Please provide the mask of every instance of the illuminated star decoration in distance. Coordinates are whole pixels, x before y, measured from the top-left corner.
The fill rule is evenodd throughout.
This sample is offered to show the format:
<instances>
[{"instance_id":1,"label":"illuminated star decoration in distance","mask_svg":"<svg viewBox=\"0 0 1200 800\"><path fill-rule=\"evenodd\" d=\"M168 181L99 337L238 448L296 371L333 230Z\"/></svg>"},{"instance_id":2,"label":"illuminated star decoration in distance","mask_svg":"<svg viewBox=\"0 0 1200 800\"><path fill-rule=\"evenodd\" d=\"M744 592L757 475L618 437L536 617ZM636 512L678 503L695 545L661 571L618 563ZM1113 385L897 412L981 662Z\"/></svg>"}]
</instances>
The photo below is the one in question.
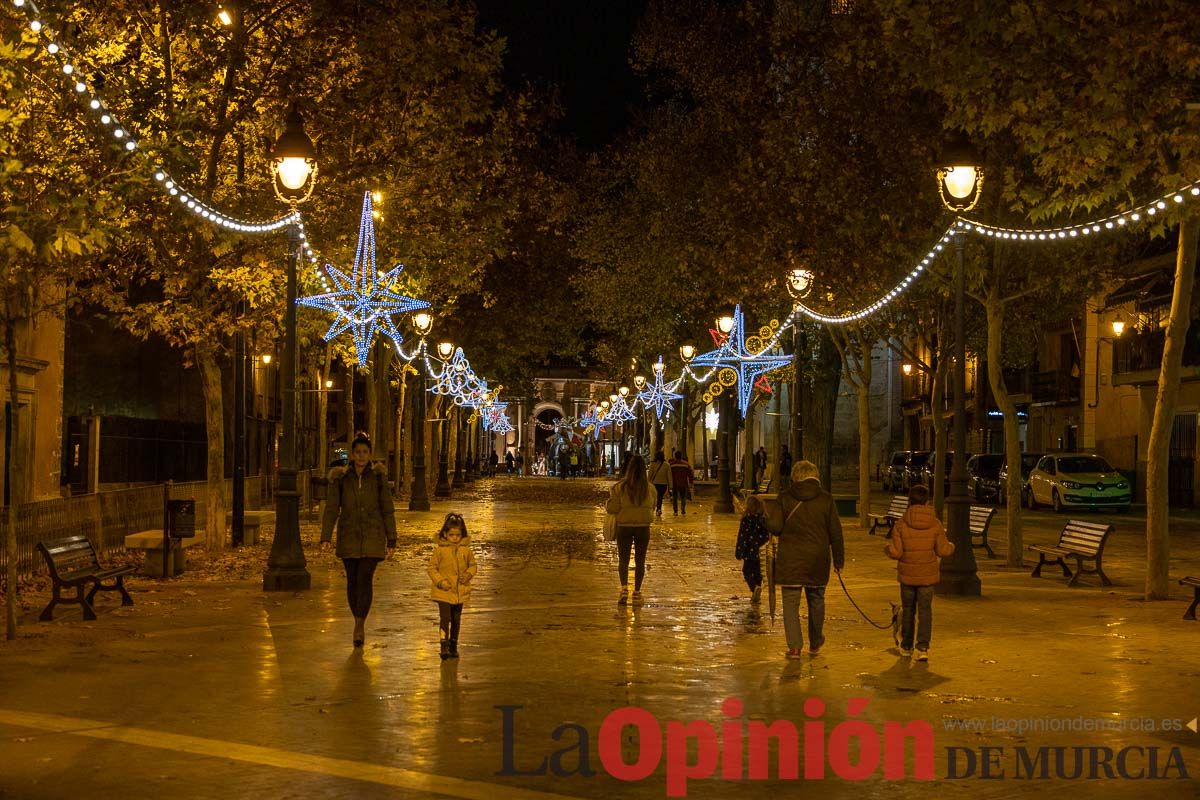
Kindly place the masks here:
<instances>
[{"instance_id":1,"label":"illuminated star decoration in distance","mask_svg":"<svg viewBox=\"0 0 1200 800\"><path fill-rule=\"evenodd\" d=\"M672 407L675 401L682 399L682 395L668 390L663 381L664 366L661 354L654 369L655 377L654 383L648 386L646 390L638 393L637 398L647 409L653 408L656 414L656 418L661 420L664 411Z\"/></svg>"},{"instance_id":2,"label":"illuminated star decoration in distance","mask_svg":"<svg viewBox=\"0 0 1200 800\"><path fill-rule=\"evenodd\" d=\"M324 337L326 342L349 329L353 332L359 366L365 366L375 334L378 330L399 344L403 339L392 316L430 307L428 302L401 295L391 290L404 266L399 264L383 275L377 271L375 261L375 236L370 192L365 192L357 246L350 276L330 264L325 264L325 270L335 287L335 291L298 298L297 304L329 311L337 316Z\"/></svg>"},{"instance_id":3,"label":"illuminated star decoration in distance","mask_svg":"<svg viewBox=\"0 0 1200 800\"><path fill-rule=\"evenodd\" d=\"M751 353L746 349L744 328L745 320L739 304L733 311L734 325L725 342L715 350L696 356L688 366L728 367L737 373L737 382L739 409L744 419L754 387L760 376L790 364L793 357L785 355L768 355L764 353Z\"/></svg>"}]
</instances>

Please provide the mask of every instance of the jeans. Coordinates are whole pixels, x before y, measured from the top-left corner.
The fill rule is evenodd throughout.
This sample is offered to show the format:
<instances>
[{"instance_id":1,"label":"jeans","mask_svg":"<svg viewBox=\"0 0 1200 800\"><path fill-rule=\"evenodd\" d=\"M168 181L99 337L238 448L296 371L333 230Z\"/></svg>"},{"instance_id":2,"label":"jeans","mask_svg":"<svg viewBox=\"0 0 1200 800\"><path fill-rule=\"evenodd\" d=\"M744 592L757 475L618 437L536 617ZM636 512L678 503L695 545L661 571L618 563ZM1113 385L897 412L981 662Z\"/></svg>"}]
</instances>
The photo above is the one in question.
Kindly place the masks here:
<instances>
[{"instance_id":1,"label":"jeans","mask_svg":"<svg viewBox=\"0 0 1200 800\"><path fill-rule=\"evenodd\" d=\"M639 591L644 578L646 557L649 542L650 532L649 526L632 527L628 526L618 526L616 539L619 557L619 576L622 588L626 587L628 582L628 572L631 550L635 550L635 591Z\"/></svg>"},{"instance_id":2,"label":"jeans","mask_svg":"<svg viewBox=\"0 0 1200 800\"><path fill-rule=\"evenodd\" d=\"M687 493L689 489L676 487L671 490L673 510L676 514L682 511L682 513L686 514Z\"/></svg>"},{"instance_id":3,"label":"jeans","mask_svg":"<svg viewBox=\"0 0 1200 800\"><path fill-rule=\"evenodd\" d=\"M437 601L439 612L439 623L442 639L448 639L454 642L458 642L463 604L453 604L443 601Z\"/></svg>"},{"instance_id":4,"label":"jeans","mask_svg":"<svg viewBox=\"0 0 1200 800\"><path fill-rule=\"evenodd\" d=\"M669 487L665 484L653 484L657 494L656 500L655 511L657 515L661 516L662 511L663 499Z\"/></svg>"},{"instance_id":5,"label":"jeans","mask_svg":"<svg viewBox=\"0 0 1200 800\"><path fill-rule=\"evenodd\" d=\"M781 589L783 621L788 650L800 650L804 644L800 623L800 600L802 591L806 594L808 613L808 633L810 650L819 650L824 643L823 628L825 605L824 596L826 587L822 586L817 587L813 586L797 587L786 586Z\"/></svg>"},{"instance_id":6,"label":"jeans","mask_svg":"<svg viewBox=\"0 0 1200 800\"><path fill-rule=\"evenodd\" d=\"M902 606L901 647L907 650L912 650L914 637L914 617L918 618L916 636L916 649L924 651L929 649L932 626L932 603L934 591L934 586L911 586L900 584Z\"/></svg>"},{"instance_id":7,"label":"jeans","mask_svg":"<svg viewBox=\"0 0 1200 800\"><path fill-rule=\"evenodd\" d=\"M353 617L365 619L368 615L373 599L373 577L376 567L382 559L374 558L343 558L347 579L347 597Z\"/></svg>"}]
</instances>

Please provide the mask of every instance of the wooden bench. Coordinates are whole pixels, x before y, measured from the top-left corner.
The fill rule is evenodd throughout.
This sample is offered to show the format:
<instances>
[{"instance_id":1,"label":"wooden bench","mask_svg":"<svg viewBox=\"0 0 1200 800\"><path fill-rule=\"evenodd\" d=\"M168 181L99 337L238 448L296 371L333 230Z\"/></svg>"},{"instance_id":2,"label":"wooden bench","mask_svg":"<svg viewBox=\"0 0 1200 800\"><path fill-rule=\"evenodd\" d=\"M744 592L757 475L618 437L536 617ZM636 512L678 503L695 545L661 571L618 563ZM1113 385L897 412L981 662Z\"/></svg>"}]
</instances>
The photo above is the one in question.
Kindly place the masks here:
<instances>
[{"instance_id":1,"label":"wooden bench","mask_svg":"<svg viewBox=\"0 0 1200 800\"><path fill-rule=\"evenodd\" d=\"M1179 580L1179 584L1183 586L1191 586L1194 590L1194 599L1182 618L1186 620L1195 620L1197 606L1200 605L1200 578L1188 576Z\"/></svg>"},{"instance_id":2,"label":"wooden bench","mask_svg":"<svg viewBox=\"0 0 1200 800\"><path fill-rule=\"evenodd\" d=\"M134 571L132 566L103 569L99 564L96 553L90 541L83 534L50 541L38 543L37 548L46 561L53 583L51 600L39 617L43 621L50 621L53 617L53 608L60 602L77 603L81 606L84 620L95 620L96 616L92 604L95 594L99 591L120 591L123 606L133 605L133 601L124 587L124 576ZM74 587L78 590L75 599L63 599L60 594L60 589ZM87 584L92 585L85 598L84 589ZM115 577L115 583L110 586L104 583Z\"/></svg>"},{"instance_id":3,"label":"wooden bench","mask_svg":"<svg viewBox=\"0 0 1200 800\"><path fill-rule=\"evenodd\" d=\"M140 574L152 577L163 577L163 530L159 528L129 534L125 538L126 549L139 549L147 551ZM182 574L186 566L186 557L185 548L200 544L201 538L171 539L171 551L170 576Z\"/></svg>"},{"instance_id":4,"label":"wooden bench","mask_svg":"<svg viewBox=\"0 0 1200 800\"><path fill-rule=\"evenodd\" d=\"M266 524L274 525L276 514L275 510L245 510L243 524L243 545L250 545L257 544L260 525ZM232 526L233 515L231 511L226 516L228 526Z\"/></svg>"},{"instance_id":5,"label":"wooden bench","mask_svg":"<svg viewBox=\"0 0 1200 800\"><path fill-rule=\"evenodd\" d=\"M1107 540L1114 530L1114 525L1076 520L1071 520L1066 523L1056 546L1038 545L1031 545L1026 549L1039 553L1039 561L1032 573L1032 577L1040 577L1042 566L1057 563L1063 571L1064 576L1070 578L1067 586L1075 586L1081 574L1095 574L1099 576L1103 586L1113 585L1102 570L1102 555ZM1064 559L1069 557L1075 559L1076 567L1074 574L1068 567ZM1094 562L1094 569L1084 569L1084 561ZM1046 557L1053 556L1053 560Z\"/></svg>"},{"instance_id":6,"label":"wooden bench","mask_svg":"<svg viewBox=\"0 0 1200 800\"><path fill-rule=\"evenodd\" d=\"M871 520L870 535L875 535L876 528L882 524L887 528L887 534L890 538L892 528L896 521L903 517L908 508L909 503L906 495L894 495L888 510L883 514L868 514Z\"/></svg>"},{"instance_id":7,"label":"wooden bench","mask_svg":"<svg viewBox=\"0 0 1200 800\"><path fill-rule=\"evenodd\" d=\"M971 505L969 515L969 529L973 548L984 548L989 558L996 557L988 541L988 534L991 522L996 512L996 507L980 506ZM980 539L980 544L975 542L976 538Z\"/></svg>"}]
</instances>

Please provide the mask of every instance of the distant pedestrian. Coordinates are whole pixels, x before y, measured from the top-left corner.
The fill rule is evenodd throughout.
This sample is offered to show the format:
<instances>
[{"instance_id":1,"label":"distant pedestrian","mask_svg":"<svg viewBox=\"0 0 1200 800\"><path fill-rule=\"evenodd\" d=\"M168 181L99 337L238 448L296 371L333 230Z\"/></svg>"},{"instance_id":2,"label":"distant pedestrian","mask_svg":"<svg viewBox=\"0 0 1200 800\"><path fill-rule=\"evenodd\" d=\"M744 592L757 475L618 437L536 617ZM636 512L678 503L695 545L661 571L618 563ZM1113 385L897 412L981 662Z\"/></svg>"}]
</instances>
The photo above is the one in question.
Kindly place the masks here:
<instances>
[{"instance_id":1,"label":"distant pedestrian","mask_svg":"<svg viewBox=\"0 0 1200 800\"><path fill-rule=\"evenodd\" d=\"M570 471L572 478L579 477L580 463L579 449L573 445L570 450Z\"/></svg>"},{"instance_id":2,"label":"distant pedestrian","mask_svg":"<svg viewBox=\"0 0 1200 800\"><path fill-rule=\"evenodd\" d=\"M434 550L428 568L428 573L432 581L431 598L438 604L441 650L440 655L442 660L459 657L457 646L459 638L462 611L471 594L471 583L477 573L478 569L471 547L467 527L462 516L456 513L449 513L437 535Z\"/></svg>"},{"instance_id":3,"label":"distant pedestrian","mask_svg":"<svg viewBox=\"0 0 1200 800\"><path fill-rule=\"evenodd\" d=\"M788 445L784 444L781 450L779 472L781 486L785 487L790 481L790 476L793 464L793 457L789 449Z\"/></svg>"},{"instance_id":4,"label":"distant pedestrian","mask_svg":"<svg viewBox=\"0 0 1200 800\"><path fill-rule=\"evenodd\" d=\"M751 490L756 492L761 480L765 475L768 459L767 451L764 446L760 446L753 456L753 477Z\"/></svg>"},{"instance_id":5,"label":"distant pedestrian","mask_svg":"<svg viewBox=\"0 0 1200 800\"><path fill-rule=\"evenodd\" d=\"M916 661L927 661L932 629L932 606L934 587L940 580L940 559L952 555L956 546L948 540L944 527L928 503L929 491L925 486L916 485L909 492L909 506L903 517L895 523L885 551L888 556L899 561L897 568L902 605L900 653L905 657L912 656L914 640L914 623L916 623Z\"/></svg>"},{"instance_id":6,"label":"distant pedestrian","mask_svg":"<svg viewBox=\"0 0 1200 800\"><path fill-rule=\"evenodd\" d=\"M506 450L504 458L506 473L510 475L513 473L515 461L512 451Z\"/></svg>"},{"instance_id":7,"label":"distant pedestrian","mask_svg":"<svg viewBox=\"0 0 1200 800\"><path fill-rule=\"evenodd\" d=\"M557 464L557 473L559 478L565 480L568 476L570 469L570 448L564 444L558 449Z\"/></svg>"},{"instance_id":8,"label":"distant pedestrian","mask_svg":"<svg viewBox=\"0 0 1200 800\"><path fill-rule=\"evenodd\" d=\"M334 533L335 523L337 532L336 555L343 561L347 579L347 598L355 621L353 643L355 647L362 647L365 637L365 622L373 600L373 576L378 565L396 546L396 530L393 500L383 463L371 461L371 443L367 437L360 434L352 441L350 466L331 469L321 532L321 550L327 550Z\"/></svg>"},{"instance_id":9,"label":"distant pedestrian","mask_svg":"<svg viewBox=\"0 0 1200 800\"><path fill-rule=\"evenodd\" d=\"M766 527L765 508L762 501L754 494L746 495L744 510L739 529L735 549L735 557L743 562L743 576L751 593L751 602L756 604L760 601L763 576L759 550L769 541L770 534Z\"/></svg>"},{"instance_id":10,"label":"distant pedestrian","mask_svg":"<svg viewBox=\"0 0 1200 800\"><path fill-rule=\"evenodd\" d=\"M514 469L517 476L519 477L523 475L523 457L520 451L516 451L514 458Z\"/></svg>"},{"instance_id":11,"label":"distant pedestrian","mask_svg":"<svg viewBox=\"0 0 1200 800\"><path fill-rule=\"evenodd\" d=\"M494 477L496 473L499 462L499 458L498 453L494 450L492 450L489 455L488 460L488 472L490 477Z\"/></svg>"},{"instance_id":12,"label":"distant pedestrian","mask_svg":"<svg viewBox=\"0 0 1200 800\"><path fill-rule=\"evenodd\" d=\"M664 497L671 483L671 467L665 459L664 451L660 449L656 453L649 469L649 480L656 492L655 507L655 516L662 517L662 506Z\"/></svg>"},{"instance_id":13,"label":"distant pedestrian","mask_svg":"<svg viewBox=\"0 0 1200 800\"><path fill-rule=\"evenodd\" d=\"M625 476L612 487L606 507L607 513L616 515L619 576L622 590L617 603L624 606L632 600L633 605L640 606L643 602L641 587L644 577L654 504L654 496L647 479L645 460L639 455L634 455L626 462ZM635 564L634 590L631 599L628 590L628 572L631 548L634 552Z\"/></svg>"},{"instance_id":14,"label":"distant pedestrian","mask_svg":"<svg viewBox=\"0 0 1200 800\"><path fill-rule=\"evenodd\" d=\"M778 537L774 582L782 588L783 619L788 648L787 658L800 658L803 641L800 623L800 602L802 592L807 602L810 655L817 656L824 642L823 627L825 606L824 597L830 574L830 565L840 573L844 565L844 544L840 521L832 496L820 487L816 465L808 461L800 461L793 466L790 486L780 494L768 517L768 529Z\"/></svg>"},{"instance_id":15,"label":"distant pedestrian","mask_svg":"<svg viewBox=\"0 0 1200 800\"><path fill-rule=\"evenodd\" d=\"M676 450L674 454L674 458L670 461L673 513L686 515L686 505L691 496L694 483L694 476L692 466L685 458L683 452Z\"/></svg>"}]
</instances>

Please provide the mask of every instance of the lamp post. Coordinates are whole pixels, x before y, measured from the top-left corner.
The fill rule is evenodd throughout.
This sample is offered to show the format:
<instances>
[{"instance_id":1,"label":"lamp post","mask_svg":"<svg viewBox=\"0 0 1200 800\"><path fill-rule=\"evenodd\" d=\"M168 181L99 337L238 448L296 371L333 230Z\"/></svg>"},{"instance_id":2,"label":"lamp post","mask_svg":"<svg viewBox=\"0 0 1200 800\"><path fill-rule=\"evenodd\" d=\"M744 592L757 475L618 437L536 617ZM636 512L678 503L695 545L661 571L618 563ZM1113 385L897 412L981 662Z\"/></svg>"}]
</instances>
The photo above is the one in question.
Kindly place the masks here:
<instances>
[{"instance_id":1,"label":"lamp post","mask_svg":"<svg viewBox=\"0 0 1200 800\"><path fill-rule=\"evenodd\" d=\"M680 449L683 459L688 461L690 466L690 457L688 453L690 445L691 432L689 418L690 383L686 379L686 373L683 380L680 414L681 420L681 438L683 445ZM684 344L679 347L679 355L686 369L696 354L696 347L691 344Z\"/></svg>"},{"instance_id":2,"label":"lamp post","mask_svg":"<svg viewBox=\"0 0 1200 800\"><path fill-rule=\"evenodd\" d=\"M789 399L791 417L790 436L793 463L803 460L803 409L801 393L802 371L802 351L799 319L793 315L793 383L791 395ZM814 274L806 268L795 268L789 271L787 279L787 288L795 304L807 296L811 290ZM790 475L783 475L780 482L785 486L790 480Z\"/></svg>"},{"instance_id":3,"label":"lamp post","mask_svg":"<svg viewBox=\"0 0 1200 800\"><path fill-rule=\"evenodd\" d=\"M608 425L609 429L609 442L607 462L607 475L614 475L614 468L613 464L614 456L614 446L613 444L615 424L610 420ZM600 403L601 409L601 413L606 417L611 406L610 400L604 400Z\"/></svg>"},{"instance_id":4,"label":"lamp post","mask_svg":"<svg viewBox=\"0 0 1200 800\"><path fill-rule=\"evenodd\" d=\"M297 260L304 234L296 216L288 231L288 260L283 352L281 362L283 406L282 420L283 432L280 447L280 463L276 496L276 531L263 580L264 591L292 591L309 589L311 583L299 531L299 494L297 490L296 441L296 373L297 347L296 326ZM304 120L294 103L287 116L285 130L276 143L271 156L274 168L274 187L277 197L294 210L310 197L315 185L317 170L315 146L304 130Z\"/></svg>"},{"instance_id":5,"label":"lamp post","mask_svg":"<svg viewBox=\"0 0 1200 800\"><path fill-rule=\"evenodd\" d=\"M731 482L730 454L732 450L730 440L733 423L732 404L732 393L727 390L721 393L719 401L720 413L720 424L718 436L718 496L713 508L714 513L732 513L734 509L732 497ZM716 319L717 328L722 334L729 335L733 329L735 321L733 317L727 315Z\"/></svg>"},{"instance_id":6,"label":"lamp post","mask_svg":"<svg viewBox=\"0 0 1200 800\"><path fill-rule=\"evenodd\" d=\"M414 399L413 458L413 472L409 505L409 511L429 511L430 507L427 491L425 469L425 448L424 444L426 405L426 371L420 364L417 369L416 390ZM425 338L431 331L433 319L431 314L421 311L412 316L414 327L421 338L418 348L420 357L425 353Z\"/></svg>"},{"instance_id":7,"label":"lamp post","mask_svg":"<svg viewBox=\"0 0 1200 800\"><path fill-rule=\"evenodd\" d=\"M941 578L935 589L939 594L977 596L981 595L981 586L969 530L969 502L965 469L966 437L965 271L965 233L959 226L955 231L956 266L955 283L954 401L953 440L955 455L951 464L950 494L947 500L948 535L955 546L954 555L942 561ZM983 179L979 156L969 143L960 139L947 146L939 160L937 175L939 194L946 208L958 214L972 209L979 201Z\"/></svg>"},{"instance_id":8,"label":"lamp post","mask_svg":"<svg viewBox=\"0 0 1200 800\"><path fill-rule=\"evenodd\" d=\"M1106 342L1115 348L1116 341L1122 336L1127 324L1119 318L1112 321L1111 326L1114 337L1108 337L1097 335L1094 377L1094 402L1088 403L1086 408L1095 409L1100 405L1100 358L1101 344ZM1096 330L1099 331L1099 325Z\"/></svg>"},{"instance_id":9,"label":"lamp post","mask_svg":"<svg viewBox=\"0 0 1200 800\"><path fill-rule=\"evenodd\" d=\"M438 476L435 491L435 497L446 498L451 497L451 490L448 461L450 405L448 400L444 402L445 408L444 418L439 421L440 437L438 459ZM437 344L437 352L445 365L442 369L449 369L448 361L454 353L454 346L452 342L444 341Z\"/></svg>"}]
</instances>

